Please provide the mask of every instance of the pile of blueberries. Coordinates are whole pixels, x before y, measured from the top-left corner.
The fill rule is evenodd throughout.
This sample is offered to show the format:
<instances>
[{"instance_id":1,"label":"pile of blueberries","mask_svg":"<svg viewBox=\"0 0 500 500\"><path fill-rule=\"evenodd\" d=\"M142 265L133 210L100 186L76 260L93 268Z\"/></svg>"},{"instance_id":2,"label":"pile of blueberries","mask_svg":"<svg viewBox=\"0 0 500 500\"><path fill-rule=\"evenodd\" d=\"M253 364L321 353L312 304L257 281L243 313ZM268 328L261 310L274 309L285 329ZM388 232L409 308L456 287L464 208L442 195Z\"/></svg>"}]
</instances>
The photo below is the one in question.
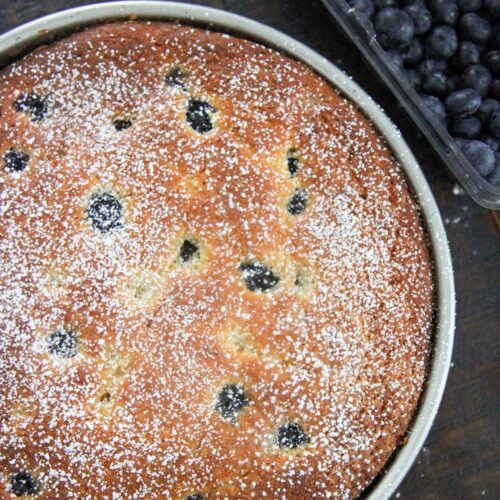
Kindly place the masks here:
<instances>
[{"instance_id":1,"label":"pile of blueberries","mask_svg":"<svg viewBox=\"0 0 500 500\"><path fill-rule=\"evenodd\" d=\"M493 184L500 186L500 0L349 0L351 7L371 20L378 40L392 63L407 79L420 95L424 102L446 126L460 149L480 174Z\"/></svg>"}]
</instances>

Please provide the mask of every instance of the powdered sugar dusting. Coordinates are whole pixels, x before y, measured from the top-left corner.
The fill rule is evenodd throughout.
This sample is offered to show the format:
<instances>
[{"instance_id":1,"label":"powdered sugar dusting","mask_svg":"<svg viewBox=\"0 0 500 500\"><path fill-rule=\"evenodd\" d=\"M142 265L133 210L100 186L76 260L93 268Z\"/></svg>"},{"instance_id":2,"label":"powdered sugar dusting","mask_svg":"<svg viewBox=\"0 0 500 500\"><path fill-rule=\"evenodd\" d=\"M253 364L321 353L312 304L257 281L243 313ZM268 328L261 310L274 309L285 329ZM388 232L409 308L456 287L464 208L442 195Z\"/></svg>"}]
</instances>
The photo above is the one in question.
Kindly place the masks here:
<instances>
[{"instance_id":1,"label":"powdered sugar dusting","mask_svg":"<svg viewBox=\"0 0 500 500\"><path fill-rule=\"evenodd\" d=\"M429 259L418 213L392 155L365 118L308 68L265 47L232 37L174 24L133 22L95 27L32 54L0 73L0 154L12 148L29 153L28 168L18 172L0 170L0 492L10 495L12 474L28 470L45 498L185 498L199 493L214 498L348 498L361 492L374 478L403 437L416 405L426 375L432 316L432 288ZM32 92L47 99L47 115L37 123L11 105L20 92ZM259 263L280 279L266 282L266 291L248 290L241 269L242 263ZM224 386L243 387L248 401L229 419L216 410ZM48 336L66 328L78 335L77 351L48 352ZM308 438L288 449L278 446L277 429L290 422L298 424ZM186 117L191 98L210 104L196 119L208 120L205 134L194 131ZM104 200L99 218L119 209L120 224L96 225L89 200ZM295 216L286 210L290 199L299 189L308 195ZM193 258L179 258L185 240L194 242ZM291 175L286 164L292 150L298 170ZM176 67L176 85L167 84L164 77ZM114 120L131 121L130 127L116 130Z\"/></svg>"}]
</instances>

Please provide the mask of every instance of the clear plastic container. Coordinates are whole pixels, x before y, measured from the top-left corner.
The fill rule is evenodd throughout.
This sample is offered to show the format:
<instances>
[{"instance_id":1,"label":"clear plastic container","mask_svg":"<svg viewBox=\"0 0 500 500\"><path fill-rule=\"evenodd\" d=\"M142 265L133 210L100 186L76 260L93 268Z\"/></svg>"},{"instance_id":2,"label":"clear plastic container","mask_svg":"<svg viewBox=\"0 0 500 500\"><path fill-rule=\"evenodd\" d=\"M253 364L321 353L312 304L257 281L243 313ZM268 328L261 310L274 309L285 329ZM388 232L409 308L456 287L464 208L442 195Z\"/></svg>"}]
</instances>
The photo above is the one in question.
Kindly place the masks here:
<instances>
[{"instance_id":1,"label":"clear plastic container","mask_svg":"<svg viewBox=\"0 0 500 500\"><path fill-rule=\"evenodd\" d=\"M390 62L383 49L378 42L371 21L365 16L357 12L344 0L322 0L323 4L327 7L337 23L358 48L368 62L386 85L399 101L410 117L442 159L445 164L461 184L466 191L477 203L486 208L500 210L500 186L493 185L480 175L472 166L459 149L445 127L439 120L424 104L421 98L402 74Z\"/></svg>"}]
</instances>

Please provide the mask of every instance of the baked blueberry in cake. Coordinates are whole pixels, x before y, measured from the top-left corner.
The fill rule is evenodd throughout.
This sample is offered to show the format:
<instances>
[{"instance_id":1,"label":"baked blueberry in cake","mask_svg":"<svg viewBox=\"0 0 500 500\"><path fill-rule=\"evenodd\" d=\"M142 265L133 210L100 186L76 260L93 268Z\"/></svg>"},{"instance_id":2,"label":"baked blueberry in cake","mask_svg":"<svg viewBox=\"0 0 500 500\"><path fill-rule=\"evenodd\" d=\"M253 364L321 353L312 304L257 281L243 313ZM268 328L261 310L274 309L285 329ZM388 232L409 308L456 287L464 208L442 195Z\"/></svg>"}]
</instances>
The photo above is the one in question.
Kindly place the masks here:
<instances>
[{"instance_id":1,"label":"baked blueberry in cake","mask_svg":"<svg viewBox=\"0 0 500 500\"><path fill-rule=\"evenodd\" d=\"M43 47L0 71L0 497L151 499L313 499L357 497L376 478L395 449L404 441L426 377L433 312L433 288L430 259L418 209L398 165L383 139L357 108L308 67L276 51L244 39L175 23L134 21L98 25Z\"/></svg>"}]
</instances>

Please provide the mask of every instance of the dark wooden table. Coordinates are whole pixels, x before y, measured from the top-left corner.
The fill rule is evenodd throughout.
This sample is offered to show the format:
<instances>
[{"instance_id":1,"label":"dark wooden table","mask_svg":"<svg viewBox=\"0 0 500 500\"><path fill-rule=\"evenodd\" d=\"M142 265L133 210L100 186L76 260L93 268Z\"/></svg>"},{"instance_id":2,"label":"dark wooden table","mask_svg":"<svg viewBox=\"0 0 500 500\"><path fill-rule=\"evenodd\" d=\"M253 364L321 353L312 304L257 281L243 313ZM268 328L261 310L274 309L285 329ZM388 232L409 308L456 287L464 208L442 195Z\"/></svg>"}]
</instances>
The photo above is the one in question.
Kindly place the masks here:
<instances>
[{"instance_id":1,"label":"dark wooden table","mask_svg":"<svg viewBox=\"0 0 500 500\"><path fill-rule=\"evenodd\" d=\"M350 44L330 21L327 12L318 0L200 0L191 2L223 9L250 17L272 26L300 40L340 66L368 91L390 115L400 128L416 155L431 185L446 224L454 262L458 300L457 328L452 367L444 399L432 431L414 466L397 493L395 498L430 499L482 498L489 499L500 498L500 274L500 254L499 217L476 205L465 195L456 193L455 182L421 136L417 134L399 106L366 67L354 46ZM4 32L34 18L67 8L96 2L76 0L0 0L0 32Z\"/></svg>"}]
</instances>

